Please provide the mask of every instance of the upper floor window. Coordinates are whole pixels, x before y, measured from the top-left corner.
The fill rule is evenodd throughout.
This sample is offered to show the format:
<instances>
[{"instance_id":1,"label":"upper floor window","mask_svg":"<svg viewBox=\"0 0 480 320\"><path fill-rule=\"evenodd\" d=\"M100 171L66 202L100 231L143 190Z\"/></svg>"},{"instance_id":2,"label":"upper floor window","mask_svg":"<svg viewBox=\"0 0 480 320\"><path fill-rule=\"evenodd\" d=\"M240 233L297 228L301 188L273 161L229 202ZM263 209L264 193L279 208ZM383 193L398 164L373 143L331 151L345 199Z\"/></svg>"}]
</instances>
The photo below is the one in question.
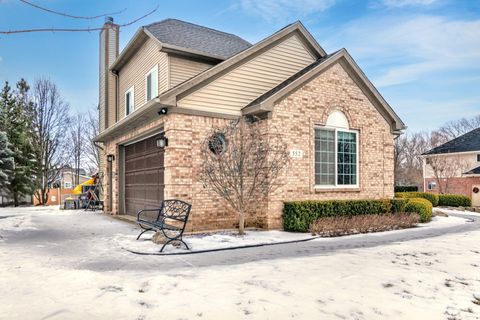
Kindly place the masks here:
<instances>
[{"instance_id":1,"label":"upper floor window","mask_svg":"<svg viewBox=\"0 0 480 320\"><path fill-rule=\"evenodd\" d=\"M146 102L147 102L158 96L158 65L155 66L155 67L150 70L147 74L145 79L146 87Z\"/></svg>"},{"instance_id":2,"label":"upper floor window","mask_svg":"<svg viewBox=\"0 0 480 320\"><path fill-rule=\"evenodd\" d=\"M67 189L72 188L72 183L70 182L64 182L64 188Z\"/></svg>"},{"instance_id":3,"label":"upper floor window","mask_svg":"<svg viewBox=\"0 0 480 320\"><path fill-rule=\"evenodd\" d=\"M477 162L480 162L480 154L477 154Z\"/></svg>"},{"instance_id":4,"label":"upper floor window","mask_svg":"<svg viewBox=\"0 0 480 320\"><path fill-rule=\"evenodd\" d=\"M339 186L346 187L353 187L358 186L358 132L349 129L348 120L342 112L338 111L334 111L329 117L325 126L315 128L315 185L323 187L335 187Z\"/></svg>"},{"instance_id":5,"label":"upper floor window","mask_svg":"<svg viewBox=\"0 0 480 320\"><path fill-rule=\"evenodd\" d=\"M427 185L427 190L435 190L436 188L436 184L437 186L436 182L433 181L429 181Z\"/></svg>"},{"instance_id":6,"label":"upper floor window","mask_svg":"<svg viewBox=\"0 0 480 320\"><path fill-rule=\"evenodd\" d=\"M126 116L127 116L133 112L135 108L134 105L134 87L131 87L130 89L126 91L125 96L125 110Z\"/></svg>"}]
</instances>

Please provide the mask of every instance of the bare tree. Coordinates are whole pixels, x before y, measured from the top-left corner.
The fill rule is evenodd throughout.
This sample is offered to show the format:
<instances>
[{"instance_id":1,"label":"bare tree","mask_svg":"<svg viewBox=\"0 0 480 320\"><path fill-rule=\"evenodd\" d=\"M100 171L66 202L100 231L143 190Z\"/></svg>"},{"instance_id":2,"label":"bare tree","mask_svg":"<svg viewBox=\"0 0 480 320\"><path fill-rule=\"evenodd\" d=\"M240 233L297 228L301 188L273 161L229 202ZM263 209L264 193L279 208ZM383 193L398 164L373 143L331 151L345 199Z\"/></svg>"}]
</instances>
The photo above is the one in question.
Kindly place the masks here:
<instances>
[{"instance_id":1,"label":"bare tree","mask_svg":"<svg viewBox=\"0 0 480 320\"><path fill-rule=\"evenodd\" d=\"M237 214L239 218L239 234L244 234L245 219L247 214L252 212L265 201L269 194L278 186L275 182L288 161L288 157L286 144L278 134L268 132L265 121L252 121L245 118L240 118L219 129L214 129L202 144L202 163L201 179L206 187L210 189L213 193L224 199Z\"/></svg>"},{"instance_id":2,"label":"bare tree","mask_svg":"<svg viewBox=\"0 0 480 320\"><path fill-rule=\"evenodd\" d=\"M61 96L55 84L47 79L37 79L34 85L33 100L33 127L36 142L35 147L36 159L38 163L37 182L38 189L36 190L35 195L40 204L45 204L48 199L49 188L60 176L62 170L68 160L67 143L67 135L69 124L69 106Z\"/></svg>"},{"instance_id":3,"label":"bare tree","mask_svg":"<svg viewBox=\"0 0 480 320\"><path fill-rule=\"evenodd\" d=\"M423 159L422 155L426 152L444 143L476 128L480 127L480 115L469 119L465 118L449 122L444 125L437 130L430 132L420 132L405 134L396 139L395 144L395 185L412 185L423 186ZM437 175L441 178L451 176L450 169L455 169L464 165L462 163L455 163L459 161L452 161L450 168L442 159L437 159ZM444 189L440 192L447 192ZM438 183L439 187L442 184Z\"/></svg>"},{"instance_id":4,"label":"bare tree","mask_svg":"<svg viewBox=\"0 0 480 320\"><path fill-rule=\"evenodd\" d=\"M448 193L449 183L451 179L457 177L462 176L462 174L468 167L468 163L461 156L449 155L435 155L426 159L427 163L431 168L437 184L440 194Z\"/></svg>"},{"instance_id":5,"label":"bare tree","mask_svg":"<svg viewBox=\"0 0 480 320\"><path fill-rule=\"evenodd\" d=\"M86 134L87 140L85 143L85 154L86 166L90 174L94 174L98 172L100 165L100 148L93 140L99 133L99 121L98 112L89 112L86 120L85 127Z\"/></svg>"},{"instance_id":6,"label":"bare tree","mask_svg":"<svg viewBox=\"0 0 480 320\"><path fill-rule=\"evenodd\" d=\"M451 121L442 126L438 131L438 133L443 141L442 142L444 143L468 132L475 129L480 127L480 114L476 116L471 118L464 118L457 120Z\"/></svg>"},{"instance_id":7,"label":"bare tree","mask_svg":"<svg viewBox=\"0 0 480 320\"><path fill-rule=\"evenodd\" d=\"M72 167L74 171L74 185L78 185L80 181L79 177L80 175L80 170L84 156L84 150L86 145L87 139L85 127L85 116L82 114L78 114L71 119L70 132L70 143L69 141L70 149L70 154L72 158Z\"/></svg>"},{"instance_id":8,"label":"bare tree","mask_svg":"<svg viewBox=\"0 0 480 320\"><path fill-rule=\"evenodd\" d=\"M404 166L405 162L406 150L406 146L408 142L408 138L405 134L398 137L394 140L394 177L395 185L406 185L405 176L404 172L406 171Z\"/></svg>"},{"instance_id":9,"label":"bare tree","mask_svg":"<svg viewBox=\"0 0 480 320\"><path fill-rule=\"evenodd\" d=\"M71 28L61 28L49 27L47 28L31 28L12 30L0 30L0 34L7 34L7 35L23 33L44 32L85 32L100 31L105 27L101 27ZM44 12L50 13L63 16L67 18L89 20L95 19L109 15L110 14L101 14L93 16L81 16L59 12L48 8L39 6L32 3L24 0L19 0L22 2ZM119 24L119 27L126 27L131 25L143 19L157 11L159 6L157 5L154 9L147 13L137 18L125 23ZM124 10L112 13L112 15L120 13L124 11Z\"/></svg>"},{"instance_id":10,"label":"bare tree","mask_svg":"<svg viewBox=\"0 0 480 320\"><path fill-rule=\"evenodd\" d=\"M422 154L430 149L429 138L429 134L425 132L417 132L419 133L407 134L398 138L395 142L395 181L396 185L415 185L421 188L423 184L423 163Z\"/></svg>"}]
</instances>

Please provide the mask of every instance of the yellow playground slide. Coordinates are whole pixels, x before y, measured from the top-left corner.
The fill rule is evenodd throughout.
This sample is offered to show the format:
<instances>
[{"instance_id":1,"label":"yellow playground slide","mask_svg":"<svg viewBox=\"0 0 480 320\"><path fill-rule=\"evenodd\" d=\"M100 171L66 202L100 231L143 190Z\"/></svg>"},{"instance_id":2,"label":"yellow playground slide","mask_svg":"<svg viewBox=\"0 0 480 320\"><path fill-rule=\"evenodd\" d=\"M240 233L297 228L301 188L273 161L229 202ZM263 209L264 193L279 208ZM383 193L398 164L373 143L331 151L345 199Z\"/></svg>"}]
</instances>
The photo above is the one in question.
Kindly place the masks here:
<instances>
[{"instance_id":1,"label":"yellow playground slide","mask_svg":"<svg viewBox=\"0 0 480 320\"><path fill-rule=\"evenodd\" d=\"M96 179L92 178L83 183L76 186L73 190L72 194L77 195L79 195L83 193L82 190L83 188L81 187L86 186L90 186L94 185L95 182L93 181Z\"/></svg>"}]
</instances>

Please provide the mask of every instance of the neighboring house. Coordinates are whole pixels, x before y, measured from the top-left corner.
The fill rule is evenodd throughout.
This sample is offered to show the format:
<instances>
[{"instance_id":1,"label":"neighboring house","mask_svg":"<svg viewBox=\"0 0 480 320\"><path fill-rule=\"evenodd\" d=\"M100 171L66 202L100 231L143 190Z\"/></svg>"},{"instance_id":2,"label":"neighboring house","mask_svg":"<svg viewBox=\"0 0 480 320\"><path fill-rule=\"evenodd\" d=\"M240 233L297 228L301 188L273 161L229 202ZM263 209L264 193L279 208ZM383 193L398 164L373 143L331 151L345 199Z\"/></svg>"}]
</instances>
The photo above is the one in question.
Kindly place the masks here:
<instances>
[{"instance_id":1,"label":"neighboring house","mask_svg":"<svg viewBox=\"0 0 480 320\"><path fill-rule=\"evenodd\" d=\"M75 183L76 179L76 172L74 171L70 171L64 170L56 184L60 186L61 186L62 189L74 189L77 184ZM84 169L80 169L80 174L78 177L78 184L79 184L83 183L91 178L91 177L86 175L86 171Z\"/></svg>"},{"instance_id":2,"label":"neighboring house","mask_svg":"<svg viewBox=\"0 0 480 320\"><path fill-rule=\"evenodd\" d=\"M433 193L443 193L462 194L472 198L472 205L480 206L480 175L480 127L463 135L445 143L423 154L423 158L424 168L423 172L424 180L424 190Z\"/></svg>"},{"instance_id":3,"label":"neighboring house","mask_svg":"<svg viewBox=\"0 0 480 320\"><path fill-rule=\"evenodd\" d=\"M200 149L212 127L225 125L229 120L244 116L257 116L269 128L280 128L291 155L291 163L280 181L286 184L268 197L268 203L260 204L256 225L266 228L281 228L283 200L393 198L393 139L405 128L404 124L368 79L345 49L327 54L300 22L293 23L254 45L234 35L178 20L168 19L140 28L119 55L119 27L109 18L100 34L100 133L94 141L103 143L102 170L105 174L105 207L109 213L135 215L137 211L147 207L158 207L162 199L179 198L193 204L188 230L202 230L235 227L238 220L223 201L209 193L198 179L201 164Z\"/></svg>"},{"instance_id":4,"label":"neighboring house","mask_svg":"<svg viewBox=\"0 0 480 320\"><path fill-rule=\"evenodd\" d=\"M59 177L56 181L52 183L52 186L49 190L49 194L48 199L46 205L59 205L64 197L71 194L76 185L75 180L76 173L76 169L67 167L62 170ZM79 184L83 183L92 177L86 175L86 172L83 168L78 171L82 174L79 175ZM38 205L39 203L38 199L33 195L33 201L34 205Z\"/></svg>"}]
</instances>

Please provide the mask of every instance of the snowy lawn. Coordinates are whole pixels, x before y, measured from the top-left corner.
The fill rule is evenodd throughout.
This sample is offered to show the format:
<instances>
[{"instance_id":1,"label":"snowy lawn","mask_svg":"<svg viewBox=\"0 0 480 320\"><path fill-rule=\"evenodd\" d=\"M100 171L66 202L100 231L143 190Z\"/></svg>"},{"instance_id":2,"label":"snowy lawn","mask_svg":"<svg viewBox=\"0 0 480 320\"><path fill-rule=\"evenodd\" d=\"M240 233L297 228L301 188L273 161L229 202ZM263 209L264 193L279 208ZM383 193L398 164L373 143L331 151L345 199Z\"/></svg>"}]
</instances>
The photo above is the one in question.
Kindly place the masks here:
<instances>
[{"instance_id":1,"label":"snowy lawn","mask_svg":"<svg viewBox=\"0 0 480 320\"><path fill-rule=\"evenodd\" d=\"M143 256L130 253L123 248L138 234L138 228L133 225L101 215L79 211L60 211L49 208L0 209L0 319L288 319L480 319L480 231L474 230L420 240L415 240L368 248L343 250L299 256L294 255L295 251L312 250L317 245L332 242L331 238L290 245L280 245L261 250L256 248L185 256ZM432 224L413 229L414 232L431 232L446 227L463 226L465 219L436 217ZM365 237L381 237L382 233L367 235L356 235L343 238L359 241ZM252 262L238 264L238 255L252 256ZM230 235L212 235L225 242L231 242ZM262 241L272 241L275 233L266 233ZM277 255L284 250L286 256ZM260 253L264 260L257 260Z\"/></svg>"}]
</instances>

